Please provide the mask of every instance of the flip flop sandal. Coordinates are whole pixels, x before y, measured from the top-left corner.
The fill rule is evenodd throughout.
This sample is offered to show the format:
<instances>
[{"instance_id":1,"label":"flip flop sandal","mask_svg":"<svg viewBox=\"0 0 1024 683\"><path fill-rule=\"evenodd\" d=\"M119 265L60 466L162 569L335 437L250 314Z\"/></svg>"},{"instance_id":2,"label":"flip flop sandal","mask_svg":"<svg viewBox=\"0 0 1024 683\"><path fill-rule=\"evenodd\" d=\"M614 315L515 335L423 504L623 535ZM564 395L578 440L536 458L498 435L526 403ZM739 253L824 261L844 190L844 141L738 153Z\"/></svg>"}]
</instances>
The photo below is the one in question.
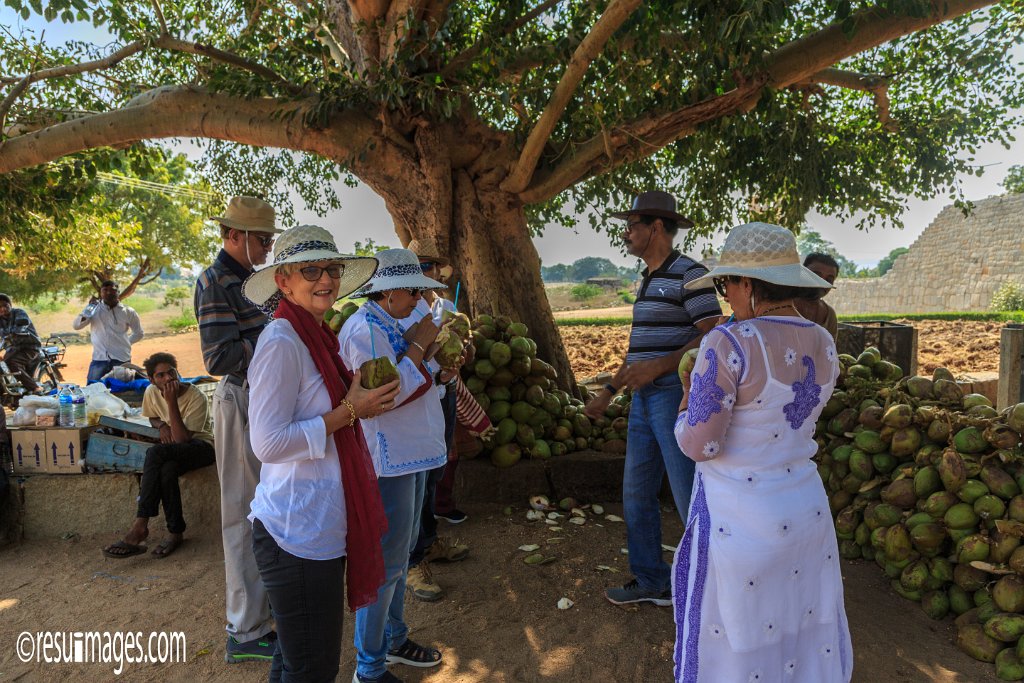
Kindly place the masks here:
<instances>
[{"instance_id":1,"label":"flip flop sandal","mask_svg":"<svg viewBox=\"0 0 1024 683\"><path fill-rule=\"evenodd\" d=\"M121 559L145 553L147 549L145 546L130 544L122 540L114 543L102 549L103 555L110 558ZM114 549L120 550L124 552L113 552Z\"/></svg>"},{"instance_id":2,"label":"flip flop sandal","mask_svg":"<svg viewBox=\"0 0 1024 683\"><path fill-rule=\"evenodd\" d=\"M386 660L387 664L403 664L423 668L431 667L441 664L442 654L436 649L423 647L408 639L397 649L387 651Z\"/></svg>"},{"instance_id":3,"label":"flip flop sandal","mask_svg":"<svg viewBox=\"0 0 1024 683\"><path fill-rule=\"evenodd\" d=\"M164 559L173 553L184 543L184 539L179 540L165 540L158 544L151 553L155 558Z\"/></svg>"}]
</instances>

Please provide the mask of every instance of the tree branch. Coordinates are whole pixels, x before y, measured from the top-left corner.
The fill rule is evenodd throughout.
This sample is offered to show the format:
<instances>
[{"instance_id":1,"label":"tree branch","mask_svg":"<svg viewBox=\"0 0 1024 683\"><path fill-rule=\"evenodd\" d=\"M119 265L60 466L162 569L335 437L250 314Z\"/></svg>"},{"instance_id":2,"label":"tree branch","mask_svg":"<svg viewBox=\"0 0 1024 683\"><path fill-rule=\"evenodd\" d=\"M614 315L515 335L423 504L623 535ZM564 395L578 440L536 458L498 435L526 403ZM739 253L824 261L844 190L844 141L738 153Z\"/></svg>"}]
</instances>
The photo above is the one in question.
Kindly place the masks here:
<instances>
[{"instance_id":1,"label":"tree branch","mask_svg":"<svg viewBox=\"0 0 1024 683\"><path fill-rule=\"evenodd\" d=\"M491 33L485 38L482 38L468 48L454 57L449 62L441 71L442 77L449 78L473 60L480 54L490 38L491 34L504 35L509 35L539 16L562 0L546 0L539 5L515 20Z\"/></svg>"},{"instance_id":2,"label":"tree branch","mask_svg":"<svg viewBox=\"0 0 1024 683\"><path fill-rule=\"evenodd\" d=\"M17 99L31 84L39 81L83 73L96 70L111 68L124 59L144 50L146 46L144 42L136 41L117 50L106 57L98 60L54 67L31 72L20 79L0 104L0 130L4 129L7 114Z\"/></svg>"},{"instance_id":3,"label":"tree branch","mask_svg":"<svg viewBox=\"0 0 1024 683\"><path fill-rule=\"evenodd\" d=\"M639 5L641 0L612 0L590 31L577 48L543 112L528 137L515 168L501 185L502 189L514 193L520 192L526 188L535 170L544 147L593 59L599 55L611 37Z\"/></svg>"},{"instance_id":4,"label":"tree branch","mask_svg":"<svg viewBox=\"0 0 1024 683\"><path fill-rule=\"evenodd\" d=\"M164 86L139 96L120 109L73 120L0 142L0 173L41 164L68 154L94 148L130 144L146 139L199 137L225 140L261 147L276 147L315 153L343 162L363 151L366 144L378 140L378 129L370 118L357 111L347 110L335 115L327 128L314 130L303 125L303 117L318 102L312 97L292 103L270 98L248 99L186 87Z\"/></svg>"},{"instance_id":5,"label":"tree branch","mask_svg":"<svg viewBox=\"0 0 1024 683\"><path fill-rule=\"evenodd\" d=\"M150 0L153 7L159 23L163 34L167 34L169 33L167 25L161 8L158 0Z\"/></svg>"},{"instance_id":6,"label":"tree branch","mask_svg":"<svg viewBox=\"0 0 1024 683\"><path fill-rule=\"evenodd\" d=\"M243 69L263 78L277 85L292 95L303 95L308 93L304 88L290 82L269 68L233 53L197 42L184 41L165 34L153 40L153 45L170 51L193 54L210 58Z\"/></svg>"},{"instance_id":7,"label":"tree branch","mask_svg":"<svg viewBox=\"0 0 1024 683\"><path fill-rule=\"evenodd\" d=\"M890 114L890 103L888 95L888 90L892 76L865 74L830 67L816 73L803 82L797 83L789 87L800 88L808 84L822 84L871 93L878 111L879 121L885 130L893 133L899 129L898 123L892 120Z\"/></svg>"},{"instance_id":8,"label":"tree branch","mask_svg":"<svg viewBox=\"0 0 1024 683\"><path fill-rule=\"evenodd\" d=\"M518 194L521 201L531 203L546 201L569 187L598 173L651 155L672 142L693 133L700 123L747 111L756 106L765 88L784 88L805 80L842 60L893 40L993 4L994 0L932 0L933 11L925 17L899 16L877 6L853 14L854 30L848 37L840 24L833 24L785 45L767 57L763 72L739 80L733 91L666 114L646 116L638 120L610 128L606 140L600 135L584 142L572 142L562 146L557 155L565 159L558 166L535 173L530 185Z\"/></svg>"}]
</instances>

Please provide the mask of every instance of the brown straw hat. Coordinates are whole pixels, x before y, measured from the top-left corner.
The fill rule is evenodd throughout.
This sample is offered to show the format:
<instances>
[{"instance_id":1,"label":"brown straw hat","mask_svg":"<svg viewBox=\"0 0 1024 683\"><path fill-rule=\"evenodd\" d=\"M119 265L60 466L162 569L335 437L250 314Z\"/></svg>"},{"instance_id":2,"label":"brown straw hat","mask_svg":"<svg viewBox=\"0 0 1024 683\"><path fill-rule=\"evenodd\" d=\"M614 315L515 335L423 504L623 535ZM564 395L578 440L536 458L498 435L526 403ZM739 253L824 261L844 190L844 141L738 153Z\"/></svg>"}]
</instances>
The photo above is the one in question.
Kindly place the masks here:
<instances>
[{"instance_id":1,"label":"brown straw hat","mask_svg":"<svg viewBox=\"0 0 1024 683\"><path fill-rule=\"evenodd\" d=\"M258 198L246 196L235 196L229 202L227 208L223 215L209 218L209 220L241 231L264 232L276 234L283 233L283 229L277 228L275 222L275 210L270 204Z\"/></svg>"},{"instance_id":2,"label":"brown straw hat","mask_svg":"<svg viewBox=\"0 0 1024 683\"><path fill-rule=\"evenodd\" d=\"M451 260L441 255L435 240L428 237L421 239L413 239L406 248L416 254L420 262L431 262L436 263L441 266L449 265Z\"/></svg>"}]
</instances>

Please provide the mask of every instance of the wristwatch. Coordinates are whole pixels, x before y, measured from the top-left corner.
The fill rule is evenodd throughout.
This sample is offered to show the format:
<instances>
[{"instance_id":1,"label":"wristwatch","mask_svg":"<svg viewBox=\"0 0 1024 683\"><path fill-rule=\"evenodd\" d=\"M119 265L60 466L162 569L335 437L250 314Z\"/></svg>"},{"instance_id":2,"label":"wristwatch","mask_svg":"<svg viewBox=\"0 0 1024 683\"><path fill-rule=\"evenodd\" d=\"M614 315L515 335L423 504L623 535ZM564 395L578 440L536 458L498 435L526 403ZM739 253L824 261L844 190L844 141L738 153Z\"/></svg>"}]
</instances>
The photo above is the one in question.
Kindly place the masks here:
<instances>
[{"instance_id":1,"label":"wristwatch","mask_svg":"<svg viewBox=\"0 0 1024 683\"><path fill-rule=\"evenodd\" d=\"M610 383L603 384L604 389L608 390L611 395L614 396L618 393L618 389Z\"/></svg>"}]
</instances>

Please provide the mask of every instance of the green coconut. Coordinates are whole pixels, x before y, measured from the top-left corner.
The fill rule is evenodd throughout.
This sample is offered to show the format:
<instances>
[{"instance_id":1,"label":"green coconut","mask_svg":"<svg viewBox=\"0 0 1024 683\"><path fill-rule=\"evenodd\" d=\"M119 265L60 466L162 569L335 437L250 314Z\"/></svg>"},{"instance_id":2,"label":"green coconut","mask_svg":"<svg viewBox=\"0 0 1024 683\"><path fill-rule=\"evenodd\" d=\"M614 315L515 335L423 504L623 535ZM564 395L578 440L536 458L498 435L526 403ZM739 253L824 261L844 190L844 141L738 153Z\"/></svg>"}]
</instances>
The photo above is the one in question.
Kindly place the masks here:
<instances>
[{"instance_id":1,"label":"green coconut","mask_svg":"<svg viewBox=\"0 0 1024 683\"><path fill-rule=\"evenodd\" d=\"M939 620L944 619L950 610L950 601L946 592L941 590L934 590L923 593L921 600L921 605L924 612L931 618L935 620Z\"/></svg>"},{"instance_id":2,"label":"green coconut","mask_svg":"<svg viewBox=\"0 0 1024 683\"><path fill-rule=\"evenodd\" d=\"M390 357L382 356L381 357L369 359L360 365L359 369L361 386L366 389L375 389L399 379L398 371L394 363Z\"/></svg>"},{"instance_id":3,"label":"green coconut","mask_svg":"<svg viewBox=\"0 0 1024 683\"><path fill-rule=\"evenodd\" d=\"M1017 613L1024 610L1024 579L1015 574L1002 576L996 583L992 591L993 601L1001 611Z\"/></svg>"},{"instance_id":4,"label":"green coconut","mask_svg":"<svg viewBox=\"0 0 1024 683\"><path fill-rule=\"evenodd\" d=\"M957 432L953 439L953 444L957 451L962 454L976 454L981 453L988 449L988 444L979 430L974 427L965 427Z\"/></svg>"},{"instance_id":5,"label":"green coconut","mask_svg":"<svg viewBox=\"0 0 1024 683\"><path fill-rule=\"evenodd\" d=\"M956 643L957 647L973 658L977 660L991 663L995 661L998 653L1006 647L1003 643L985 634L981 624L969 624L958 629Z\"/></svg>"},{"instance_id":6,"label":"green coconut","mask_svg":"<svg viewBox=\"0 0 1024 683\"><path fill-rule=\"evenodd\" d=\"M517 463L522 457L522 451L519 445L514 443L507 443L497 447L491 451L490 460L496 467L503 468L510 467Z\"/></svg>"}]
</instances>

